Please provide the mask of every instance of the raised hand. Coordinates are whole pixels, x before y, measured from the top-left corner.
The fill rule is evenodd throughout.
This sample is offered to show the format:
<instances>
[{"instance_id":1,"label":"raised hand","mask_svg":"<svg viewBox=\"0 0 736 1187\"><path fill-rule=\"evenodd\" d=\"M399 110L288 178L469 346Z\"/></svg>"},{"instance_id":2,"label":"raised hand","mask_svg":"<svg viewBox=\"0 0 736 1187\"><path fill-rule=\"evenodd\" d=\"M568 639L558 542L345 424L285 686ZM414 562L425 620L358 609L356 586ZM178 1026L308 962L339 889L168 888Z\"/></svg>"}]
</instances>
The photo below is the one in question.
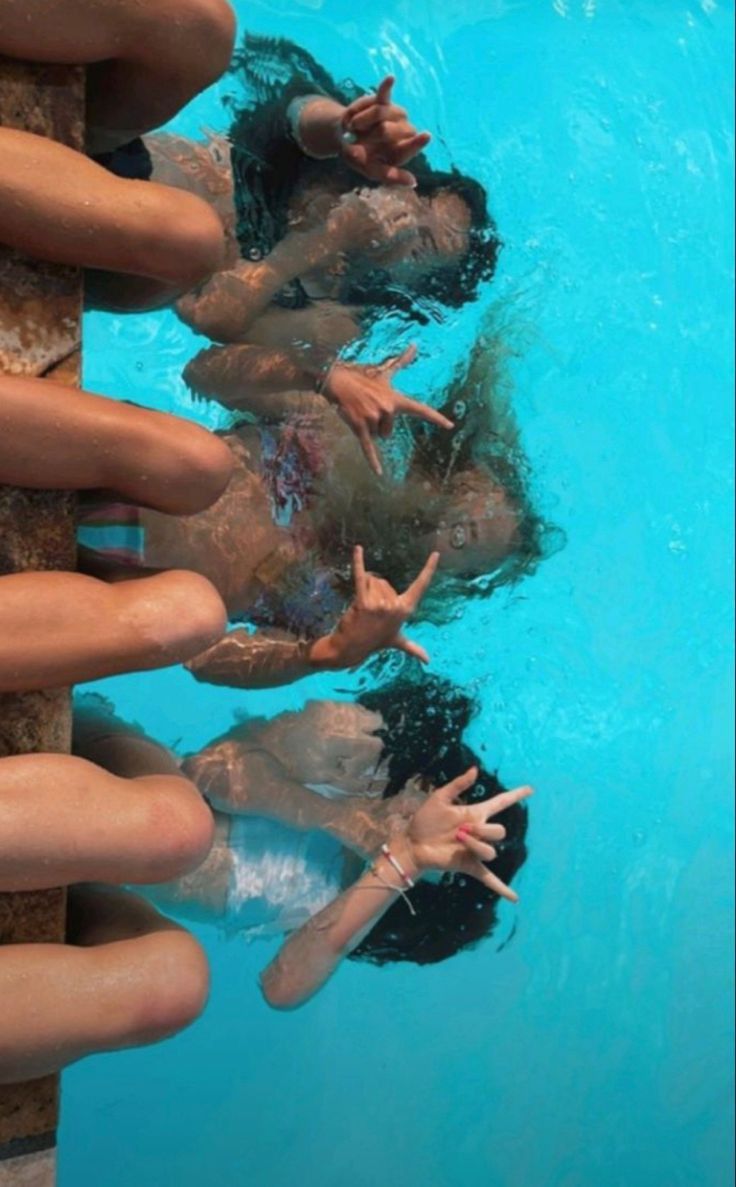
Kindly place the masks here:
<instances>
[{"instance_id":1,"label":"raised hand","mask_svg":"<svg viewBox=\"0 0 736 1187\"><path fill-rule=\"evenodd\" d=\"M453 422L429 405L406 396L393 388L392 381L398 372L411 364L416 358L416 347L410 346L399 355L391 356L378 365L334 364L322 386L324 396L337 407L339 413L355 434L371 467L378 476L382 475L382 465L379 453L373 440L375 436L387 437L391 435L396 415L407 415L421 418L446 429L453 429Z\"/></svg>"},{"instance_id":2,"label":"raised hand","mask_svg":"<svg viewBox=\"0 0 736 1187\"><path fill-rule=\"evenodd\" d=\"M502 841L507 833L502 825L489 823L491 819L510 807L533 794L532 787L525 786L499 794L485 801L472 804L457 804L457 799L474 785L478 776L478 767L472 767L465 773L431 795L413 817L407 829L406 839L410 848L411 865L420 874L429 870L450 870L466 873L500 896L516 903L518 896L483 863L493 862L497 855L493 842Z\"/></svg>"},{"instance_id":3,"label":"raised hand","mask_svg":"<svg viewBox=\"0 0 736 1187\"><path fill-rule=\"evenodd\" d=\"M407 110L393 103L392 96L395 78L388 75L380 84L375 94L363 96L347 107L342 120L343 137L341 141L340 152L347 164L358 173L371 180L385 184L416 186L415 176L403 167L431 141L431 135L426 132L420 132L409 122Z\"/></svg>"},{"instance_id":4,"label":"raised hand","mask_svg":"<svg viewBox=\"0 0 736 1187\"><path fill-rule=\"evenodd\" d=\"M428 588L437 568L439 553L432 554L417 577L401 595L387 581L366 572L363 549L359 546L354 549L353 567L355 584L355 599L331 635L317 641L312 647L311 660L315 667L340 668L355 667L375 652L386 648L400 650L424 663L429 663L429 657L424 648L405 637L402 632L405 622L412 617Z\"/></svg>"}]
</instances>

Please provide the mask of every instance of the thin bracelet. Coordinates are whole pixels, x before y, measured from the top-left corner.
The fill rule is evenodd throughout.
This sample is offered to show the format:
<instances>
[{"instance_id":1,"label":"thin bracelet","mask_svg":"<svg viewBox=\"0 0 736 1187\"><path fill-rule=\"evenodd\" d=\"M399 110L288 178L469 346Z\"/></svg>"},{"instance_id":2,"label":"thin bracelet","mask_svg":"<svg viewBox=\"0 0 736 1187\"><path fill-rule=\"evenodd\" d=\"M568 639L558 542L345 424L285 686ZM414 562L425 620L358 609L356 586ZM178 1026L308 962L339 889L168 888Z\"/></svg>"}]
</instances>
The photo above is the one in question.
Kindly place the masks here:
<instances>
[{"instance_id":1,"label":"thin bracelet","mask_svg":"<svg viewBox=\"0 0 736 1187\"><path fill-rule=\"evenodd\" d=\"M314 389L315 393L329 400L329 397L325 396L325 388L335 367L342 362L339 354L328 360L323 366L320 372L314 382Z\"/></svg>"},{"instance_id":2,"label":"thin bracelet","mask_svg":"<svg viewBox=\"0 0 736 1187\"><path fill-rule=\"evenodd\" d=\"M401 896L412 916L416 917L417 912L406 891L402 886L395 886L381 874L376 865L373 865L370 870L379 882L388 889Z\"/></svg>"},{"instance_id":3,"label":"thin bracelet","mask_svg":"<svg viewBox=\"0 0 736 1187\"><path fill-rule=\"evenodd\" d=\"M409 889L414 889L415 883L405 871L399 862L392 853L387 843L381 845L381 853L386 858L402 880Z\"/></svg>"}]
</instances>

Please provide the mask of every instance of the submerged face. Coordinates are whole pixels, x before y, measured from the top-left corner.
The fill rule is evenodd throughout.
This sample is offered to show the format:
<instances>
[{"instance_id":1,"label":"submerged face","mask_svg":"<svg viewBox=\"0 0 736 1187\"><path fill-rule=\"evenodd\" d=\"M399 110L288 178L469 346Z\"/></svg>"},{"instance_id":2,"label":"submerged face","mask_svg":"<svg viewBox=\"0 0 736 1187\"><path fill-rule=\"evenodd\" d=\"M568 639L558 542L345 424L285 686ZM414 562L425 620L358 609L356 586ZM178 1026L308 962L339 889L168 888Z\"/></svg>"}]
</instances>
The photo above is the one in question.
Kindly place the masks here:
<instances>
[{"instance_id":1,"label":"submerged face","mask_svg":"<svg viewBox=\"0 0 736 1187\"><path fill-rule=\"evenodd\" d=\"M413 189L380 187L365 194L381 230L381 239L371 252L354 260L356 269L379 267L389 271L396 283L407 283L443 264L458 260L467 252L470 240L471 216L469 208L460 196L448 190L440 190L436 194L420 196Z\"/></svg>"},{"instance_id":2,"label":"submerged face","mask_svg":"<svg viewBox=\"0 0 736 1187\"><path fill-rule=\"evenodd\" d=\"M440 554L440 565L443 570L459 576L475 577L492 573L519 545L518 511L509 500L505 491L482 472L473 472L468 477L468 482L458 481L456 491L432 540L432 545Z\"/></svg>"}]
</instances>

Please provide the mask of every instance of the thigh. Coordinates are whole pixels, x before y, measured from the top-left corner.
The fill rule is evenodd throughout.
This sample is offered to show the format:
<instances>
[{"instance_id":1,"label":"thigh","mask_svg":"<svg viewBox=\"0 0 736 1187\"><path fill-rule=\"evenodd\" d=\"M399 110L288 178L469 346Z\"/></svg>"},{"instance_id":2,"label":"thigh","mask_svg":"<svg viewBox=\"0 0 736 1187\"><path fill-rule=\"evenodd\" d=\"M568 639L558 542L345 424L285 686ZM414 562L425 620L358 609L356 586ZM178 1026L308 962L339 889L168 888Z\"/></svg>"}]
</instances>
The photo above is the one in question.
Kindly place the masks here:
<instances>
[{"instance_id":1,"label":"thigh","mask_svg":"<svg viewBox=\"0 0 736 1187\"><path fill-rule=\"evenodd\" d=\"M127 51L137 32L142 30L147 8L161 7L153 0L136 1L124 0L0 0L0 52L12 57L63 64L89 64L117 57Z\"/></svg>"},{"instance_id":2,"label":"thigh","mask_svg":"<svg viewBox=\"0 0 736 1187\"><path fill-rule=\"evenodd\" d=\"M85 881L144 884L169 881L192 871L205 859L212 843L214 828L211 813L194 786L179 773L120 778L81 758L43 754L0 758L0 892L42 889Z\"/></svg>"},{"instance_id":3,"label":"thigh","mask_svg":"<svg viewBox=\"0 0 736 1187\"><path fill-rule=\"evenodd\" d=\"M190 421L65 387L47 379L0 376L0 484L44 489L111 490L130 501L173 514L188 514L205 509L223 493L233 466L233 455L223 440Z\"/></svg>"},{"instance_id":4,"label":"thigh","mask_svg":"<svg viewBox=\"0 0 736 1187\"><path fill-rule=\"evenodd\" d=\"M0 53L17 58L51 63L88 65L120 60L157 62L163 69L167 50L175 57L182 41L199 35L199 59L204 59L211 50L208 40L221 29L226 42L234 35L234 18L227 0L0 0Z\"/></svg>"},{"instance_id":5,"label":"thigh","mask_svg":"<svg viewBox=\"0 0 736 1187\"><path fill-rule=\"evenodd\" d=\"M152 183L118 178L84 155L44 137L0 127L0 241L28 255L54 262L151 278L178 288L193 284L216 269L224 254L224 233L218 215L193 194Z\"/></svg>"},{"instance_id":6,"label":"thigh","mask_svg":"<svg viewBox=\"0 0 736 1187\"><path fill-rule=\"evenodd\" d=\"M225 632L226 618L222 601L209 581L195 574L173 571L110 585L91 577L69 573L23 573L0 578L0 693L60 687L123 672L164 667L190 658L214 643Z\"/></svg>"}]
</instances>

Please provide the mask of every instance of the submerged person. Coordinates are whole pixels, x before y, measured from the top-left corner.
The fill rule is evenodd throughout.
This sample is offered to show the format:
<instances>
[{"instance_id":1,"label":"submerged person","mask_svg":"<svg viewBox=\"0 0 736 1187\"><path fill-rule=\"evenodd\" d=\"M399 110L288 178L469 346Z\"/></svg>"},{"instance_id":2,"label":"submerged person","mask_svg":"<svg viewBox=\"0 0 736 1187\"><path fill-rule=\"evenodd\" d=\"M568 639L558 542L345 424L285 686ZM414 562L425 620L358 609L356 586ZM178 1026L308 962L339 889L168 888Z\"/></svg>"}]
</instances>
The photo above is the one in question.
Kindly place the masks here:
<instances>
[{"instance_id":1,"label":"submerged person","mask_svg":"<svg viewBox=\"0 0 736 1187\"><path fill-rule=\"evenodd\" d=\"M348 83L340 88L307 52L287 41L247 36L235 64L253 101L236 109L228 137L213 137L207 145L168 135L146 137L145 151L153 179L186 189L212 204L225 225L228 247L222 271L177 304L180 315L198 331L218 342L248 344L239 357L250 388L262 384L265 390L317 390L335 404L358 436L374 469L381 467L372 437L388 434L396 412L432 418L428 409L394 391L391 372L346 361L333 365L342 348L360 338L368 322L382 311L401 310L419 323L428 321L427 301L453 308L473 300L480 281L493 276L499 244L483 187L456 171L434 171L423 155L406 164L427 145L429 135L418 132L391 96L392 78L385 79L373 96Z\"/></svg>"},{"instance_id":2,"label":"submerged person","mask_svg":"<svg viewBox=\"0 0 736 1187\"><path fill-rule=\"evenodd\" d=\"M209 511L183 520L143 509L90 506L80 526L80 540L96 565L105 552L149 567L185 567L209 578L223 597L231 620L245 619L258 630L235 629L189 666L198 679L249 688L286 683L323 668L352 667L384 645L424 598L422 613L436 623L454 614L469 596L486 596L497 586L531 572L544 551L546 527L530 503L527 468L513 420L499 395L495 356L484 341L477 346L464 373L449 386L444 403L459 423L452 434L419 431L413 436L408 468L401 481L378 480L361 464L357 443L332 410L316 398L297 394L249 399L250 410L262 423L243 424L224 437L235 457L235 471L226 492ZM194 388L228 398L232 347L192 364L187 375ZM351 597L350 563L355 547L364 548L367 567L381 574L381 579L363 573L363 554L358 553L360 581L367 595L345 612ZM408 587L417 595L407 599L396 593ZM435 565L439 567L430 592L426 593ZM237 384L242 408L247 396Z\"/></svg>"},{"instance_id":3,"label":"submerged person","mask_svg":"<svg viewBox=\"0 0 736 1187\"><path fill-rule=\"evenodd\" d=\"M135 310L163 307L230 265L231 241L208 183L199 197L197 186L138 165L139 153L147 155L140 136L170 119L188 101L221 75L230 61L236 23L228 0L111 0L101 8L95 0L0 0L0 54L14 58L87 66L87 148L91 158L40 135L0 127L0 248L15 249L34 258L87 268L85 292L95 308ZM365 381L357 392L348 385L324 391L366 443L384 412L420 414L443 424L434 411L393 391L375 390ZM393 133L372 134L371 154L391 151ZM38 375L59 359L53 344L38 362ZM195 159L192 177L202 170Z\"/></svg>"},{"instance_id":4,"label":"submerged person","mask_svg":"<svg viewBox=\"0 0 736 1187\"><path fill-rule=\"evenodd\" d=\"M483 769L461 738L474 709L469 697L443 681L401 681L362 696L356 704L319 701L272 719L247 721L183 762L182 769L215 809L216 839L207 861L190 876L154 890L155 900L190 917L219 922L230 932L251 937L290 932L279 955L263 975L263 990L270 1004L284 1009L298 1005L316 993L346 955L380 964L393 961L436 962L480 941L494 930L498 898L518 899L508 885L524 862L528 787L506 792L495 777ZM75 749L122 775L153 761L150 741L112 716L99 701L85 700L76 716ZM162 750L160 762L175 761Z\"/></svg>"}]
</instances>

